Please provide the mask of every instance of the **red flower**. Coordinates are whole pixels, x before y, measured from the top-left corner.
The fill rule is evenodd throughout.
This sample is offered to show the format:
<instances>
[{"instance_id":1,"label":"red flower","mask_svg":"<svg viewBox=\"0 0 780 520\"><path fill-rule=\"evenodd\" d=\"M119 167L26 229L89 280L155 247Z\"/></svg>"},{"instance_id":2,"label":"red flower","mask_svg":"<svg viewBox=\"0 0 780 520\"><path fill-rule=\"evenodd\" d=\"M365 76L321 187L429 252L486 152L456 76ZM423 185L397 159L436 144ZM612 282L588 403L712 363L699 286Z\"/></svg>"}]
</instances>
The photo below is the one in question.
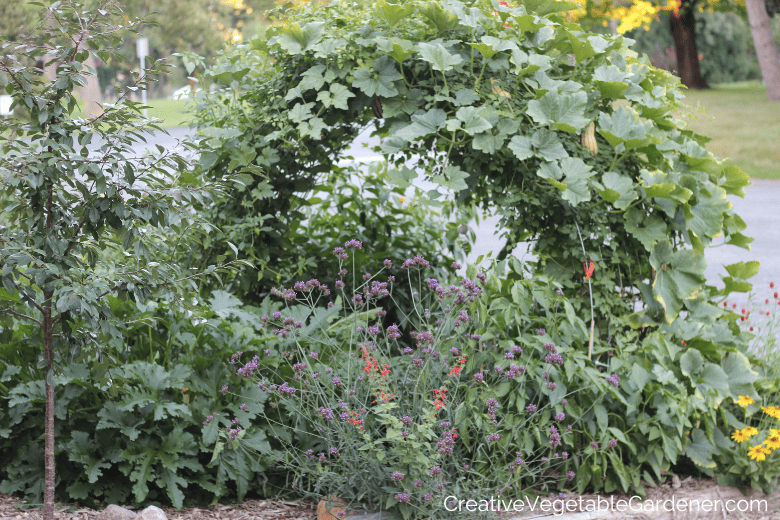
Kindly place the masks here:
<instances>
[{"instance_id":1,"label":"red flower","mask_svg":"<svg viewBox=\"0 0 780 520\"><path fill-rule=\"evenodd\" d=\"M591 260L589 259L583 264L586 277L586 280L588 280L592 277L595 267L595 263Z\"/></svg>"},{"instance_id":2,"label":"red flower","mask_svg":"<svg viewBox=\"0 0 780 520\"><path fill-rule=\"evenodd\" d=\"M774 288L774 282L770 282L770 288Z\"/></svg>"}]
</instances>

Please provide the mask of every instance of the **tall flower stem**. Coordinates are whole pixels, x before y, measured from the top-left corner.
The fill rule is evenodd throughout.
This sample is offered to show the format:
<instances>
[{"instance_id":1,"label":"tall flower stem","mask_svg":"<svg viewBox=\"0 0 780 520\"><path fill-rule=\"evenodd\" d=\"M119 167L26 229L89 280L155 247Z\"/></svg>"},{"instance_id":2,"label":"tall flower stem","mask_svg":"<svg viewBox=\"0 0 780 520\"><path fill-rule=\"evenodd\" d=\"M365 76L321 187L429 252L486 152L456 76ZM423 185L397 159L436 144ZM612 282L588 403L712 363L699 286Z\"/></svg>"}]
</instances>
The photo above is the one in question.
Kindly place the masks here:
<instances>
[{"instance_id":1,"label":"tall flower stem","mask_svg":"<svg viewBox=\"0 0 780 520\"><path fill-rule=\"evenodd\" d=\"M594 311L592 291L590 277L587 277L589 296L590 300L591 316L590 332L589 343L589 350L588 355L589 359L592 359L592 355L594 338L594 327L595 323L594 318ZM582 237L579 227L575 220L575 225L577 229L581 244L584 256L587 261L587 254L584 247L584 243Z\"/></svg>"}]
</instances>

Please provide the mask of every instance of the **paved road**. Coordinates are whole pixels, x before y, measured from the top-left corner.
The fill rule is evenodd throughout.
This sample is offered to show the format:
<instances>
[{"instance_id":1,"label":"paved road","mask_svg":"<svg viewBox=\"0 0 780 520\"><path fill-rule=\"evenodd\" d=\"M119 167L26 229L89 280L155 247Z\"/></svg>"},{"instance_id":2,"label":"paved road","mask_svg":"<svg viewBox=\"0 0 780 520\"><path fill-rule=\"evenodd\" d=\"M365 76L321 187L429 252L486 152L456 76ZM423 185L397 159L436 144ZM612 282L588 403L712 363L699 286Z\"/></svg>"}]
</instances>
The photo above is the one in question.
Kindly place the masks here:
<instances>
[{"instance_id":1,"label":"paved road","mask_svg":"<svg viewBox=\"0 0 780 520\"><path fill-rule=\"evenodd\" d=\"M761 262L761 268L758 275L752 279L757 300L762 305L765 298L774 299L769 287L770 282L776 282L776 289L780 288L780 181L754 180L753 186L746 188L746 196L743 200L734 196L729 197L737 212L747 224L746 235L751 236L755 239L750 252L733 246L721 246L709 248L706 253L708 264L706 275L709 283L722 288L723 284L719 275L727 273L722 266L742 261L756 260ZM477 238L474 249L468 260L472 263L479 256L492 251L495 256L506 242L496 235L498 221L498 217L488 217L477 226L473 221L470 226L476 230ZM346 152L360 162L368 161L377 158L371 148L378 143L378 139L369 137L367 129ZM166 147L175 145L176 140L187 135L188 129L170 129L170 136L157 135L146 148L158 143ZM747 303L747 295L740 295L732 299L740 308ZM515 252L516 256L530 258L522 245ZM429 187L423 183L419 187Z\"/></svg>"}]
</instances>

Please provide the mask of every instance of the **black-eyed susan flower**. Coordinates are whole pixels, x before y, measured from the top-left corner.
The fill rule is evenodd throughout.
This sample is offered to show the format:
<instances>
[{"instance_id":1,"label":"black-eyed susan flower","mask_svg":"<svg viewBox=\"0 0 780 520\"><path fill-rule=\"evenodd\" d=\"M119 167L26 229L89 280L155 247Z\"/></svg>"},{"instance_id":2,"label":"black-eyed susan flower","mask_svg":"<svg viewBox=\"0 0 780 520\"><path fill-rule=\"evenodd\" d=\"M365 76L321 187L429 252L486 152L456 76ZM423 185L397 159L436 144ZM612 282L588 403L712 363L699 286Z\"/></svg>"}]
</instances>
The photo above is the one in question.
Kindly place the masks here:
<instances>
[{"instance_id":1,"label":"black-eyed susan flower","mask_svg":"<svg viewBox=\"0 0 780 520\"><path fill-rule=\"evenodd\" d=\"M780 449L780 435L774 435L776 436L771 436L767 438L764 442L764 446L772 451Z\"/></svg>"},{"instance_id":2,"label":"black-eyed susan flower","mask_svg":"<svg viewBox=\"0 0 780 520\"><path fill-rule=\"evenodd\" d=\"M741 443L745 441L749 438L749 436L742 434L744 433L740 430L736 430L732 435L732 439L739 443Z\"/></svg>"},{"instance_id":3,"label":"black-eyed susan flower","mask_svg":"<svg viewBox=\"0 0 780 520\"><path fill-rule=\"evenodd\" d=\"M771 451L762 445L758 445L750 448L748 454L752 460L762 461L765 460L767 454L771 453Z\"/></svg>"},{"instance_id":4,"label":"black-eyed susan flower","mask_svg":"<svg viewBox=\"0 0 780 520\"><path fill-rule=\"evenodd\" d=\"M780 407L774 406L771 406L767 407L761 407L762 411L768 415L776 419L780 419Z\"/></svg>"},{"instance_id":5,"label":"black-eyed susan flower","mask_svg":"<svg viewBox=\"0 0 780 520\"><path fill-rule=\"evenodd\" d=\"M737 404L740 406L745 407L749 406L755 402L752 398L748 396L744 396L740 395L738 398Z\"/></svg>"},{"instance_id":6,"label":"black-eyed susan flower","mask_svg":"<svg viewBox=\"0 0 780 520\"><path fill-rule=\"evenodd\" d=\"M758 434L759 433L757 429L754 427L750 426L745 428L741 432L748 437L748 438Z\"/></svg>"}]
</instances>

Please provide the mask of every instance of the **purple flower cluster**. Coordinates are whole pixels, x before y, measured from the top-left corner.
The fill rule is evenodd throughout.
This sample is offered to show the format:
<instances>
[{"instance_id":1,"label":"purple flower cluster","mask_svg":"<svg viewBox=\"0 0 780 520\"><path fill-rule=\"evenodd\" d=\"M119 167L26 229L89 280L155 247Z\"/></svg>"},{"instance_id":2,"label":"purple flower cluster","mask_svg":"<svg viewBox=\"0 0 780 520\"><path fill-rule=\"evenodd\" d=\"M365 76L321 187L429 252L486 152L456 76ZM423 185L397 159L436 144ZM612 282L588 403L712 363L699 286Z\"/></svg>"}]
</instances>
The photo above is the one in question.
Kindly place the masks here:
<instances>
[{"instance_id":1,"label":"purple flower cluster","mask_svg":"<svg viewBox=\"0 0 780 520\"><path fill-rule=\"evenodd\" d=\"M498 410L499 406L497 401L495 398L491 398L486 401L488 417L489 417L491 421L496 421L496 414Z\"/></svg>"},{"instance_id":2,"label":"purple flower cluster","mask_svg":"<svg viewBox=\"0 0 780 520\"><path fill-rule=\"evenodd\" d=\"M526 367L521 365L521 366L516 365L512 364L509 369L505 372L505 376L509 379L512 379L520 376L525 373Z\"/></svg>"},{"instance_id":3,"label":"purple flower cluster","mask_svg":"<svg viewBox=\"0 0 780 520\"><path fill-rule=\"evenodd\" d=\"M555 448L561 444L562 437L559 432L555 426L549 426L549 437L550 441L549 443L552 448Z\"/></svg>"},{"instance_id":4,"label":"purple flower cluster","mask_svg":"<svg viewBox=\"0 0 780 520\"><path fill-rule=\"evenodd\" d=\"M289 386L288 382L284 382L282 385L277 388L277 390L280 394L288 396L291 396L295 394L296 390L294 387Z\"/></svg>"},{"instance_id":5,"label":"purple flower cluster","mask_svg":"<svg viewBox=\"0 0 780 520\"><path fill-rule=\"evenodd\" d=\"M395 499L400 503L408 503L412 500L407 490L406 489L403 493L399 493L394 496Z\"/></svg>"},{"instance_id":6,"label":"purple flower cluster","mask_svg":"<svg viewBox=\"0 0 780 520\"><path fill-rule=\"evenodd\" d=\"M565 413L561 412L559 412L554 416L555 420L560 422L561 421L565 420L566 416Z\"/></svg>"},{"instance_id":7,"label":"purple flower cluster","mask_svg":"<svg viewBox=\"0 0 780 520\"><path fill-rule=\"evenodd\" d=\"M328 420L330 420L334 418L334 413L332 409L323 407L320 407L318 411L317 410L317 415L318 415Z\"/></svg>"},{"instance_id":8,"label":"purple flower cluster","mask_svg":"<svg viewBox=\"0 0 780 520\"><path fill-rule=\"evenodd\" d=\"M416 255L413 259L408 259L403 262L402 267L404 269L408 269L415 266L418 266L422 268L428 268L431 264L420 255Z\"/></svg>"},{"instance_id":9,"label":"purple flower cluster","mask_svg":"<svg viewBox=\"0 0 780 520\"><path fill-rule=\"evenodd\" d=\"M502 437L497 433L492 433L492 434L488 436L488 442L497 442Z\"/></svg>"},{"instance_id":10,"label":"purple flower cluster","mask_svg":"<svg viewBox=\"0 0 780 520\"><path fill-rule=\"evenodd\" d=\"M386 331L388 339L394 340L395 339L399 339L401 336L398 326L396 324L390 325L392 326L387 327Z\"/></svg>"},{"instance_id":11,"label":"purple flower cluster","mask_svg":"<svg viewBox=\"0 0 780 520\"><path fill-rule=\"evenodd\" d=\"M451 455L453 451L455 442L455 437L456 433L449 430L445 430L441 438L437 442L437 449L438 453L442 455L447 456Z\"/></svg>"},{"instance_id":12,"label":"purple flower cluster","mask_svg":"<svg viewBox=\"0 0 780 520\"><path fill-rule=\"evenodd\" d=\"M392 480L397 482L401 481L405 478L405 474L397 471L396 471L391 474L391 478Z\"/></svg>"},{"instance_id":13,"label":"purple flower cluster","mask_svg":"<svg viewBox=\"0 0 780 520\"><path fill-rule=\"evenodd\" d=\"M259 362L259 358L256 354L251 361L247 363L241 368L236 371L236 374L247 378L253 376L254 371L258 369L260 361Z\"/></svg>"},{"instance_id":14,"label":"purple flower cluster","mask_svg":"<svg viewBox=\"0 0 780 520\"><path fill-rule=\"evenodd\" d=\"M419 346L425 344L432 344L435 342L435 338L433 334L429 331L423 331L421 332L412 332L411 335L418 347Z\"/></svg>"},{"instance_id":15,"label":"purple flower cluster","mask_svg":"<svg viewBox=\"0 0 780 520\"><path fill-rule=\"evenodd\" d=\"M613 373L611 376L607 377L607 381L615 387L618 387L620 382L620 378L617 373Z\"/></svg>"},{"instance_id":16,"label":"purple flower cluster","mask_svg":"<svg viewBox=\"0 0 780 520\"><path fill-rule=\"evenodd\" d=\"M344 249L340 247L336 247L335 249L334 247L333 253L337 258L342 259L347 259L348 257Z\"/></svg>"},{"instance_id":17,"label":"purple flower cluster","mask_svg":"<svg viewBox=\"0 0 780 520\"><path fill-rule=\"evenodd\" d=\"M409 416L403 416L401 419L402 424L408 427L412 426L413 422L413 419Z\"/></svg>"},{"instance_id":18,"label":"purple flower cluster","mask_svg":"<svg viewBox=\"0 0 780 520\"><path fill-rule=\"evenodd\" d=\"M205 425L209 424L212 421L217 417L219 416L219 413L215 413L212 415L210 415L206 417L206 421L205 419L202 424Z\"/></svg>"},{"instance_id":19,"label":"purple flower cluster","mask_svg":"<svg viewBox=\"0 0 780 520\"><path fill-rule=\"evenodd\" d=\"M533 413L537 410L537 406L534 404L529 404L525 409L528 414Z\"/></svg>"},{"instance_id":20,"label":"purple flower cluster","mask_svg":"<svg viewBox=\"0 0 780 520\"><path fill-rule=\"evenodd\" d=\"M543 348L551 353L557 353L556 347L554 343L550 342L543 344Z\"/></svg>"},{"instance_id":21,"label":"purple flower cluster","mask_svg":"<svg viewBox=\"0 0 780 520\"><path fill-rule=\"evenodd\" d=\"M434 477L439 475L442 474L442 468L439 466L435 466L430 469L430 473L431 477Z\"/></svg>"},{"instance_id":22,"label":"purple flower cluster","mask_svg":"<svg viewBox=\"0 0 780 520\"><path fill-rule=\"evenodd\" d=\"M345 243L344 247L347 249L362 249L362 243L357 240L353 239Z\"/></svg>"},{"instance_id":23,"label":"purple flower cluster","mask_svg":"<svg viewBox=\"0 0 780 520\"><path fill-rule=\"evenodd\" d=\"M608 442L609 447L616 447L618 443L616 439L615 438L611 438L613 439L610 439L609 444Z\"/></svg>"},{"instance_id":24,"label":"purple flower cluster","mask_svg":"<svg viewBox=\"0 0 780 520\"><path fill-rule=\"evenodd\" d=\"M560 354L554 353L550 353L552 354L548 354L545 358L545 362L552 364L563 365L564 361Z\"/></svg>"}]
</instances>

